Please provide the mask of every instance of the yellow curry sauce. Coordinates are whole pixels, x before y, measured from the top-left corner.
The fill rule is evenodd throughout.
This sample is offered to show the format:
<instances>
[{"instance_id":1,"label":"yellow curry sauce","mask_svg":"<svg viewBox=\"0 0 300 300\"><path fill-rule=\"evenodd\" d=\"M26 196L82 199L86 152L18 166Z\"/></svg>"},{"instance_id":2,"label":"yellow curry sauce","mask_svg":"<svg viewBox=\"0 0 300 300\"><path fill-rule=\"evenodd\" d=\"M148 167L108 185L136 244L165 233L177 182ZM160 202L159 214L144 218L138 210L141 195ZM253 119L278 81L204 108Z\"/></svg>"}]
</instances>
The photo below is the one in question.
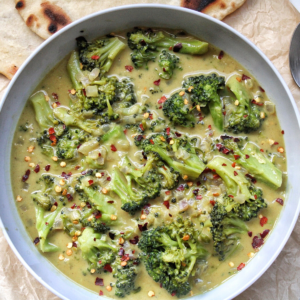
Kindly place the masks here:
<instances>
[{"instance_id":1,"label":"yellow curry sauce","mask_svg":"<svg viewBox=\"0 0 300 300\"><path fill-rule=\"evenodd\" d=\"M259 96L264 102L269 101L266 94L253 77L237 62L226 54L220 56L220 50L209 44L209 50L206 54L199 56L191 56L178 53L182 69L176 69L171 80L161 79L158 86L153 83L159 79L156 62L149 62L149 70L141 69L135 69L128 71L124 66L131 66L130 51L128 47L118 56L108 74L115 75L120 78L129 77L134 85L138 103L148 102L151 113L165 118L158 102L162 96L168 97L173 93L180 90L184 78L193 75L216 73L228 79L233 74L240 78L244 75L248 76L246 83L254 97ZM60 176L62 172L75 174L79 174L81 170L76 170L76 163L65 161L67 166L61 165L61 161L54 161L50 158L42 155L39 147L36 142L36 133L40 131L38 124L35 119L32 104L28 101L21 116L15 133L12 150L11 173L15 198L20 197L16 203L20 216L33 242L37 236L34 205L30 196L32 192L41 188L36 182L42 173L54 174ZM247 272L247 265L258 250L252 247L253 238L267 229L272 230L280 213L282 206L275 200L278 198L285 199L286 183L286 176L284 172L283 185L277 191L264 184L259 182L254 185L263 189L264 198L269 207L260 211L259 218L252 220L247 224L251 233L242 235L241 242L243 249L227 260L220 262L217 257L211 255L205 264L197 265L197 273L191 278L193 295L203 293L219 285L233 275L239 272ZM87 271L87 263L81 256L79 247L69 247L73 239L61 229L50 234L50 242L60 247L60 251L42 254L57 268L68 277L77 283L97 293L101 290L108 297L117 298L114 294L114 286L111 291L105 288L116 281L110 273L92 274ZM178 204L170 202L169 210L162 202L171 200L165 194L153 201L147 209L133 217L121 209L118 198L114 193L110 195L116 199L118 218L122 223L115 228L122 231L132 228L135 237L141 234L137 225L147 222L149 228L171 221L179 213ZM260 130L254 133L248 134L249 140L257 144L266 155L271 154L272 160L281 171L286 172L286 167L283 134L275 112L269 113ZM50 96L50 104L59 101L61 106L69 106L69 91L72 87L66 68L68 57L66 57L43 79L36 89L45 91ZM192 203L187 210L182 212L183 217L190 217L198 227L201 221L205 221L212 208L213 201L217 201L218 193L214 193L209 188L202 199L194 199ZM136 286L141 286L141 291L136 294L131 294L127 299L147 299L149 291L153 291L156 297L160 299L174 299L170 294L151 279L141 262L139 269ZM221 133L214 126L210 115L206 115L194 128L175 127L178 132L198 137L200 141L209 140L219 137ZM122 149L122 145L115 145L118 151L109 153L109 162L104 166L108 174L126 152L132 160L139 164L144 164L141 152L135 145L130 129L126 134L131 147ZM125 250L135 250L135 256L139 253L138 246L127 242L123 245ZM73 200L67 203L67 207L81 206L81 201L75 195ZM104 287L95 285L96 276L104 279ZM21 178L29 168L30 172L28 180L24 183ZM159 211L159 217L154 219L151 214L151 210ZM20 125L27 124L28 129L26 132L19 130ZM120 33L116 36L125 41L126 33ZM267 223L262 226L260 222L262 216L267 218ZM195 181L190 188L192 194L192 189L198 189ZM205 246L212 253L212 243ZM242 269L241 263L247 264L243 270L238 271L238 267ZM35 172L37 165L41 166L39 172ZM49 171L44 170L47 165L51 165Z\"/></svg>"}]
</instances>

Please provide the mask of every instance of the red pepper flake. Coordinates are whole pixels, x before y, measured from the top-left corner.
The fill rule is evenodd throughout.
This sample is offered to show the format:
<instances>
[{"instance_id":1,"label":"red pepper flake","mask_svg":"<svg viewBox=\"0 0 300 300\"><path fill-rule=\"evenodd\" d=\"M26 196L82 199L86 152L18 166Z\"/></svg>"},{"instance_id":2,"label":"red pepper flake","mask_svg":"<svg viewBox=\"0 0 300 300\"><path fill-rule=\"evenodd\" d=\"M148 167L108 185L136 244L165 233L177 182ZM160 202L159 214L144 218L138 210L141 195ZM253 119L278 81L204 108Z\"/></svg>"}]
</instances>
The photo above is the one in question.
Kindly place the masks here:
<instances>
[{"instance_id":1,"label":"red pepper flake","mask_svg":"<svg viewBox=\"0 0 300 300\"><path fill-rule=\"evenodd\" d=\"M222 166L227 166L227 164L223 163Z\"/></svg>"},{"instance_id":2,"label":"red pepper flake","mask_svg":"<svg viewBox=\"0 0 300 300\"><path fill-rule=\"evenodd\" d=\"M159 109L162 109L162 106L159 106Z\"/></svg>"},{"instance_id":3,"label":"red pepper flake","mask_svg":"<svg viewBox=\"0 0 300 300\"><path fill-rule=\"evenodd\" d=\"M97 211L93 213L94 217L97 219L101 218L102 217L102 213L99 211Z\"/></svg>"},{"instance_id":4,"label":"red pepper flake","mask_svg":"<svg viewBox=\"0 0 300 300\"><path fill-rule=\"evenodd\" d=\"M35 173L38 173L40 170L40 166L37 164L34 170Z\"/></svg>"},{"instance_id":5,"label":"red pepper flake","mask_svg":"<svg viewBox=\"0 0 300 300\"><path fill-rule=\"evenodd\" d=\"M154 142L151 138L150 140L150 143L153 144L154 144Z\"/></svg>"},{"instance_id":6,"label":"red pepper flake","mask_svg":"<svg viewBox=\"0 0 300 300\"><path fill-rule=\"evenodd\" d=\"M260 225L263 226L267 223L268 219L268 218L264 216L264 218L263 216L260 220Z\"/></svg>"},{"instance_id":7,"label":"red pepper flake","mask_svg":"<svg viewBox=\"0 0 300 300\"><path fill-rule=\"evenodd\" d=\"M166 130L166 134L169 135L170 135L170 127L167 127Z\"/></svg>"},{"instance_id":8,"label":"red pepper flake","mask_svg":"<svg viewBox=\"0 0 300 300\"><path fill-rule=\"evenodd\" d=\"M260 152L264 152L264 150L262 149L260 149Z\"/></svg>"},{"instance_id":9,"label":"red pepper flake","mask_svg":"<svg viewBox=\"0 0 300 300\"><path fill-rule=\"evenodd\" d=\"M119 257L120 256L123 256L125 254L125 250L122 248L120 248L118 252Z\"/></svg>"},{"instance_id":10,"label":"red pepper flake","mask_svg":"<svg viewBox=\"0 0 300 300\"><path fill-rule=\"evenodd\" d=\"M181 137L181 134L179 132L175 132L175 134L177 137Z\"/></svg>"},{"instance_id":11,"label":"red pepper flake","mask_svg":"<svg viewBox=\"0 0 300 300\"><path fill-rule=\"evenodd\" d=\"M260 85L259 88L261 92L265 92L265 91Z\"/></svg>"},{"instance_id":12,"label":"red pepper flake","mask_svg":"<svg viewBox=\"0 0 300 300\"><path fill-rule=\"evenodd\" d=\"M107 181L111 181L111 177L107 177Z\"/></svg>"},{"instance_id":13,"label":"red pepper flake","mask_svg":"<svg viewBox=\"0 0 300 300\"><path fill-rule=\"evenodd\" d=\"M88 181L89 185L91 185L95 182L92 180L90 180Z\"/></svg>"},{"instance_id":14,"label":"red pepper flake","mask_svg":"<svg viewBox=\"0 0 300 300\"><path fill-rule=\"evenodd\" d=\"M81 145L80 143L77 147L78 150L81 146Z\"/></svg>"},{"instance_id":15,"label":"red pepper flake","mask_svg":"<svg viewBox=\"0 0 300 300\"><path fill-rule=\"evenodd\" d=\"M247 115L242 116L245 118L246 118L249 116Z\"/></svg>"},{"instance_id":16,"label":"red pepper flake","mask_svg":"<svg viewBox=\"0 0 300 300\"><path fill-rule=\"evenodd\" d=\"M235 170L234 172L234 176L237 176L238 174Z\"/></svg>"},{"instance_id":17,"label":"red pepper flake","mask_svg":"<svg viewBox=\"0 0 300 300\"><path fill-rule=\"evenodd\" d=\"M242 76L242 80L245 80L250 79L252 78L244 74Z\"/></svg>"},{"instance_id":18,"label":"red pepper flake","mask_svg":"<svg viewBox=\"0 0 300 300\"><path fill-rule=\"evenodd\" d=\"M58 100L58 95L56 93L52 93L53 98L56 100Z\"/></svg>"},{"instance_id":19,"label":"red pepper flake","mask_svg":"<svg viewBox=\"0 0 300 300\"><path fill-rule=\"evenodd\" d=\"M100 286L104 286L104 282L102 278L96 277L95 284L95 285Z\"/></svg>"},{"instance_id":20,"label":"red pepper flake","mask_svg":"<svg viewBox=\"0 0 300 300\"><path fill-rule=\"evenodd\" d=\"M159 79L153 82L155 84L153 85L159 86L160 85L160 81L162 80Z\"/></svg>"},{"instance_id":21,"label":"red pepper flake","mask_svg":"<svg viewBox=\"0 0 300 300\"><path fill-rule=\"evenodd\" d=\"M67 179L72 176L72 172L69 172L68 174L64 172L62 172L61 177L65 178L66 179Z\"/></svg>"},{"instance_id":22,"label":"red pepper flake","mask_svg":"<svg viewBox=\"0 0 300 300\"><path fill-rule=\"evenodd\" d=\"M224 111L222 112L224 116L226 115L226 111Z\"/></svg>"},{"instance_id":23,"label":"red pepper flake","mask_svg":"<svg viewBox=\"0 0 300 300\"><path fill-rule=\"evenodd\" d=\"M244 262L243 264L242 262L237 268L238 271L242 270L245 266Z\"/></svg>"},{"instance_id":24,"label":"red pepper flake","mask_svg":"<svg viewBox=\"0 0 300 300\"><path fill-rule=\"evenodd\" d=\"M224 56L224 52L221 50L218 56L218 58L219 60L223 58Z\"/></svg>"},{"instance_id":25,"label":"red pepper flake","mask_svg":"<svg viewBox=\"0 0 300 300\"><path fill-rule=\"evenodd\" d=\"M46 165L45 167L45 171L49 172L47 171L49 171L51 166L50 165Z\"/></svg>"},{"instance_id":26,"label":"red pepper flake","mask_svg":"<svg viewBox=\"0 0 300 300\"><path fill-rule=\"evenodd\" d=\"M228 195L229 197L233 199L235 197L232 195Z\"/></svg>"},{"instance_id":27,"label":"red pepper flake","mask_svg":"<svg viewBox=\"0 0 300 300\"><path fill-rule=\"evenodd\" d=\"M40 238L38 237L36 237L33 242L36 246L40 241Z\"/></svg>"},{"instance_id":28,"label":"red pepper flake","mask_svg":"<svg viewBox=\"0 0 300 300\"><path fill-rule=\"evenodd\" d=\"M281 134L284 134L285 133L283 129L281 132Z\"/></svg>"},{"instance_id":29,"label":"red pepper flake","mask_svg":"<svg viewBox=\"0 0 300 300\"><path fill-rule=\"evenodd\" d=\"M278 145L279 143L278 142L274 142L273 146L274 145Z\"/></svg>"},{"instance_id":30,"label":"red pepper flake","mask_svg":"<svg viewBox=\"0 0 300 300\"><path fill-rule=\"evenodd\" d=\"M276 202L283 206L284 202L283 199L279 198L278 199L277 197Z\"/></svg>"},{"instance_id":31,"label":"red pepper flake","mask_svg":"<svg viewBox=\"0 0 300 300\"><path fill-rule=\"evenodd\" d=\"M251 237L252 237L252 231L248 231L248 236Z\"/></svg>"},{"instance_id":32,"label":"red pepper flake","mask_svg":"<svg viewBox=\"0 0 300 300\"><path fill-rule=\"evenodd\" d=\"M210 125L208 125L208 129L211 130L212 128L212 126Z\"/></svg>"},{"instance_id":33,"label":"red pepper flake","mask_svg":"<svg viewBox=\"0 0 300 300\"><path fill-rule=\"evenodd\" d=\"M236 163L234 161L231 166L234 168L236 165Z\"/></svg>"},{"instance_id":34,"label":"red pepper flake","mask_svg":"<svg viewBox=\"0 0 300 300\"><path fill-rule=\"evenodd\" d=\"M212 200L210 200L210 203L213 207L215 205L216 201Z\"/></svg>"},{"instance_id":35,"label":"red pepper flake","mask_svg":"<svg viewBox=\"0 0 300 300\"><path fill-rule=\"evenodd\" d=\"M76 242L72 242L72 247L77 248L77 243Z\"/></svg>"},{"instance_id":36,"label":"red pepper flake","mask_svg":"<svg viewBox=\"0 0 300 300\"><path fill-rule=\"evenodd\" d=\"M29 169L27 170L26 171L24 176L23 174L22 181L25 182L28 180L30 174L30 170Z\"/></svg>"},{"instance_id":37,"label":"red pepper flake","mask_svg":"<svg viewBox=\"0 0 300 300\"><path fill-rule=\"evenodd\" d=\"M50 127L48 131L50 135L54 134L55 132L55 130L52 126L51 129Z\"/></svg>"},{"instance_id":38,"label":"red pepper flake","mask_svg":"<svg viewBox=\"0 0 300 300\"><path fill-rule=\"evenodd\" d=\"M258 102L253 99L252 101L251 99L251 103L258 106L262 106L265 104L261 102Z\"/></svg>"},{"instance_id":39,"label":"red pepper flake","mask_svg":"<svg viewBox=\"0 0 300 300\"><path fill-rule=\"evenodd\" d=\"M213 179L217 179L221 177L217 174L213 174Z\"/></svg>"},{"instance_id":40,"label":"red pepper flake","mask_svg":"<svg viewBox=\"0 0 300 300\"><path fill-rule=\"evenodd\" d=\"M182 48L182 46L183 48L182 43L178 43L174 45L173 48L173 52L179 52Z\"/></svg>"},{"instance_id":41,"label":"red pepper flake","mask_svg":"<svg viewBox=\"0 0 300 300\"><path fill-rule=\"evenodd\" d=\"M134 245L138 243L139 242L139 238L140 237L136 236L131 240L129 240L130 243ZM129 259L129 254L128 257Z\"/></svg>"},{"instance_id":42,"label":"red pepper flake","mask_svg":"<svg viewBox=\"0 0 300 300\"><path fill-rule=\"evenodd\" d=\"M53 134L52 133L49 137L49 138L52 142L56 142L56 136Z\"/></svg>"},{"instance_id":43,"label":"red pepper flake","mask_svg":"<svg viewBox=\"0 0 300 300\"><path fill-rule=\"evenodd\" d=\"M254 195L255 201L257 199L257 195Z\"/></svg>"},{"instance_id":44,"label":"red pepper flake","mask_svg":"<svg viewBox=\"0 0 300 300\"><path fill-rule=\"evenodd\" d=\"M250 178L251 182L254 184L258 181L255 179L256 178L249 174L244 175L249 178Z\"/></svg>"},{"instance_id":45,"label":"red pepper flake","mask_svg":"<svg viewBox=\"0 0 300 300\"><path fill-rule=\"evenodd\" d=\"M129 254L125 254L121 257L121 261L126 261L130 260Z\"/></svg>"},{"instance_id":46,"label":"red pepper flake","mask_svg":"<svg viewBox=\"0 0 300 300\"><path fill-rule=\"evenodd\" d=\"M91 55L91 59L96 60L97 60L101 57L97 55L93 55L92 57Z\"/></svg>"},{"instance_id":47,"label":"red pepper flake","mask_svg":"<svg viewBox=\"0 0 300 300\"><path fill-rule=\"evenodd\" d=\"M153 114L150 113L149 115L149 119L152 120L153 118Z\"/></svg>"},{"instance_id":48,"label":"red pepper flake","mask_svg":"<svg viewBox=\"0 0 300 300\"><path fill-rule=\"evenodd\" d=\"M80 167L81 166L75 166L75 170L78 170Z\"/></svg>"},{"instance_id":49,"label":"red pepper flake","mask_svg":"<svg viewBox=\"0 0 300 300\"><path fill-rule=\"evenodd\" d=\"M222 153L228 155L230 152L230 150L224 147L224 149L222 149Z\"/></svg>"},{"instance_id":50,"label":"red pepper flake","mask_svg":"<svg viewBox=\"0 0 300 300\"><path fill-rule=\"evenodd\" d=\"M126 65L125 68L127 71L132 72L133 68L134 67L130 65Z\"/></svg>"},{"instance_id":51,"label":"red pepper flake","mask_svg":"<svg viewBox=\"0 0 300 300\"><path fill-rule=\"evenodd\" d=\"M71 209L75 209L77 207L75 203L71 206Z\"/></svg>"},{"instance_id":52,"label":"red pepper flake","mask_svg":"<svg viewBox=\"0 0 300 300\"><path fill-rule=\"evenodd\" d=\"M197 195L196 198L198 200L202 200L202 195Z\"/></svg>"},{"instance_id":53,"label":"red pepper flake","mask_svg":"<svg viewBox=\"0 0 300 300\"><path fill-rule=\"evenodd\" d=\"M165 170L166 170L168 169L164 166L161 167Z\"/></svg>"},{"instance_id":54,"label":"red pepper flake","mask_svg":"<svg viewBox=\"0 0 300 300\"><path fill-rule=\"evenodd\" d=\"M112 273L112 266L111 268L110 264L106 264L103 269L111 273Z\"/></svg>"},{"instance_id":55,"label":"red pepper flake","mask_svg":"<svg viewBox=\"0 0 300 300\"><path fill-rule=\"evenodd\" d=\"M163 103L167 100L166 96L162 96L158 101L158 104L162 104Z\"/></svg>"},{"instance_id":56,"label":"red pepper flake","mask_svg":"<svg viewBox=\"0 0 300 300\"><path fill-rule=\"evenodd\" d=\"M171 296L175 296L176 294L176 292L172 292L171 295Z\"/></svg>"},{"instance_id":57,"label":"red pepper flake","mask_svg":"<svg viewBox=\"0 0 300 300\"><path fill-rule=\"evenodd\" d=\"M116 152L117 150L117 148L113 145L111 145L111 151Z\"/></svg>"},{"instance_id":58,"label":"red pepper flake","mask_svg":"<svg viewBox=\"0 0 300 300\"><path fill-rule=\"evenodd\" d=\"M143 124L139 124L139 129L140 127L141 131L145 131L144 130Z\"/></svg>"},{"instance_id":59,"label":"red pepper flake","mask_svg":"<svg viewBox=\"0 0 300 300\"><path fill-rule=\"evenodd\" d=\"M100 290L99 295L99 296L103 296L104 294L102 290Z\"/></svg>"},{"instance_id":60,"label":"red pepper flake","mask_svg":"<svg viewBox=\"0 0 300 300\"><path fill-rule=\"evenodd\" d=\"M258 236L255 236L253 239L252 243L252 247L255 249L260 247L264 244L264 240L262 238L258 238Z\"/></svg>"},{"instance_id":61,"label":"red pepper flake","mask_svg":"<svg viewBox=\"0 0 300 300\"><path fill-rule=\"evenodd\" d=\"M170 195L171 191L166 191L165 193L166 195Z\"/></svg>"},{"instance_id":62,"label":"red pepper flake","mask_svg":"<svg viewBox=\"0 0 300 300\"><path fill-rule=\"evenodd\" d=\"M143 225L139 224L138 225L139 230L142 232L147 230L147 227L148 223L144 223Z\"/></svg>"},{"instance_id":63,"label":"red pepper flake","mask_svg":"<svg viewBox=\"0 0 300 300\"><path fill-rule=\"evenodd\" d=\"M245 156L246 159L249 159L250 156L247 154Z\"/></svg>"},{"instance_id":64,"label":"red pepper flake","mask_svg":"<svg viewBox=\"0 0 300 300\"><path fill-rule=\"evenodd\" d=\"M242 156L239 155L234 155L235 160L237 160Z\"/></svg>"},{"instance_id":65,"label":"red pepper flake","mask_svg":"<svg viewBox=\"0 0 300 300\"><path fill-rule=\"evenodd\" d=\"M124 134L126 135L127 133L127 129L123 130Z\"/></svg>"},{"instance_id":66,"label":"red pepper flake","mask_svg":"<svg viewBox=\"0 0 300 300\"><path fill-rule=\"evenodd\" d=\"M184 184L181 184L181 186L180 184L176 190L179 191L183 191L185 188Z\"/></svg>"},{"instance_id":67,"label":"red pepper flake","mask_svg":"<svg viewBox=\"0 0 300 300\"><path fill-rule=\"evenodd\" d=\"M165 205L166 208L169 209L170 205L169 201L165 201L164 200L163 205Z\"/></svg>"},{"instance_id":68,"label":"red pepper flake","mask_svg":"<svg viewBox=\"0 0 300 300\"><path fill-rule=\"evenodd\" d=\"M86 96L86 90L84 89L82 89L84 96Z\"/></svg>"},{"instance_id":69,"label":"red pepper flake","mask_svg":"<svg viewBox=\"0 0 300 300\"><path fill-rule=\"evenodd\" d=\"M115 202L112 200L106 202L109 203L111 204Z\"/></svg>"},{"instance_id":70,"label":"red pepper flake","mask_svg":"<svg viewBox=\"0 0 300 300\"><path fill-rule=\"evenodd\" d=\"M263 231L264 232L260 234L261 238L265 238L268 234L270 231L271 230L267 229Z\"/></svg>"},{"instance_id":71,"label":"red pepper flake","mask_svg":"<svg viewBox=\"0 0 300 300\"><path fill-rule=\"evenodd\" d=\"M61 103L57 101L55 103L58 107L59 105L60 107Z\"/></svg>"}]
</instances>

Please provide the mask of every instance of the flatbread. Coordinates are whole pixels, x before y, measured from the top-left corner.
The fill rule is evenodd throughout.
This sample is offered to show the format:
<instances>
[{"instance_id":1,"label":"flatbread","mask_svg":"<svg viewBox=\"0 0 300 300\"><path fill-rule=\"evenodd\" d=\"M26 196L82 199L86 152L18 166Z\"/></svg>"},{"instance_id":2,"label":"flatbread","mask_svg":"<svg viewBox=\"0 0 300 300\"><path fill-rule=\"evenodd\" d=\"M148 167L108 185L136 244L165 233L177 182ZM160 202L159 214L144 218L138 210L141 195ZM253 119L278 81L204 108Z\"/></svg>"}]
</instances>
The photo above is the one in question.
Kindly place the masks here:
<instances>
[{"instance_id":1,"label":"flatbread","mask_svg":"<svg viewBox=\"0 0 300 300\"><path fill-rule=\"evenodd\" d=\"M53 34L65 26L71 23L71 19L61 7L52 3L48 1L43 1L43 2L31 0L15 0L16 5L15 6L21 16L25 22L28 27L42 38L46 39ZM75 2L77 1L73 1L73 4L76 8Z\"/></svg>"},{"instance_id":2,"label":"flatbread","mask_svg":"<svg viewBox=\"0 0 300 300\"><path fill-rule=\"evenodd\" d=\"M1 47L0 56L0 73L7 77L9 79L11 79L23 62L42 41L42 39L35 34L29 29L25 26L23 20L18 14L15 8L14 0L4 0L0 2L0 43Z\"/></svg>"},{"instance_id":3,"label":"flatbread","mask_svg":"<svg viewBox=\"0 0 300 300\"><path fill-rule=\"evenodd\" d=\"M224 19L225 17L233 12L241 6L247 1L245 0L181 0L181 6L187 8L199 11L220 20Z\"/></svg>"}]
</instances>

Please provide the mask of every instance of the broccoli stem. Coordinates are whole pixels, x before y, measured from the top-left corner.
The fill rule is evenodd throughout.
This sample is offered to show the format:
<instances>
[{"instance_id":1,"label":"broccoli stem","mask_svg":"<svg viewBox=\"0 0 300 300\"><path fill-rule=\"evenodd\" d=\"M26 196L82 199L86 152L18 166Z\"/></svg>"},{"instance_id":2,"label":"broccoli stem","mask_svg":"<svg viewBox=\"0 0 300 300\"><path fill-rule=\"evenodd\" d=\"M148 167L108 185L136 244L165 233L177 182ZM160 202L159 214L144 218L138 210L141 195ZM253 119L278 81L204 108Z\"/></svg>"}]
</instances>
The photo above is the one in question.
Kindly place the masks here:
<instances>
[{"instance_id":1,"label":"broccoli stem","mask_svg":"<svg viewBox=\"0 0 300 300\"><path fill-rule=\"evenodd\" d=\"M35 113L36 120L38 123L41 129L44 130L49 128L53 126L53 122L54 120L53 116L53 112L49 104L46 100L45 95L42 91L38 91L40 92L35 93L30 99L33 105Z\"/></svg>"},{"instance_id":2,"label":"broccoli stem","mask_svg":"<svg viewBox=\"0 0 300 300\"><path fill-rule=\"evenodd\" d=\"M246 199L248 199L252 198L252 197L249 191L249 183L247 179L239 172L232 168L232 162L229 160L225 158L218 156L213 159L207 164L207 167L214 171L224 180L225 184L229 184L228 188L232 191L236 190L238 192L233 195L235 196L240 193L244 195ZM238 186L235 190L233 187L233 182Z\"/></svg>"},{"instance_id":3,"label":"broccoli stem","mask_svg":"<svg viewBox=\"0 0 300 300\"><path fill-rule=\"evenodd\" d=\"M77 80L79 74L82 72L80 68L80 63L79 56L78 52L74 50L75 51L72 51L71 55L68 61L67 68L69 75L70 78L72 82L73 87L77 90L79 90L83 88L83 87L80 81Z\"/></svg>"},{"instance_id":4,"label":"broccoli stem","mask_svg":"<svg viewBox=\"0 0 300 300\"><path fill-rule=\"evenodd\" d=\"M105 143L109 141L117 140L122 139L126 139L126 137L121 126L119 125L115 125L112 129L103 135L102 134L101 141L103 143Z\"/></svg>"},{"instance_id":5,"label":"broccoli stem","mask_svg":"<svg viewBox=\"0 0 300 300\"><path fill-rule=\"evenodd\" d=\"M250 107L250 103L251 97L249 94L249 93L244 85L236 79L236 76L231 76L228 80L226 84L229 88L234 94L239 102L238 108L239 107L240 107L244 109L245 107L249 109Z\"/></svg>"},{"instance_id":6,"label":"broccoli stem","mask_svg":"<svg viewBox=\"0 0 300 300\"><path fill-rule=\"evenodd\" d=\"M214 123L215 127L221 131L223 131L223 116L222 107L222 103L219 96L217 94L208 104L209 109Z\"/></svg>"},{"instance_id":7,"label":"broccoli stem","mask_svg":"<svg viewBox=\"0 0 300 300\"><path fill-rule=\"evenodd\" d=\"M206 53L208 50L208 43L197 40L181 39L175 39L168 37L164 37L164 38L153 43L153 44L157 46L157 47L168 48L172 47L174 52L177 52L185 54L198 55ZM176 51L176 47L175 50L173 46L181 44L181 48L179 47L178 46L179 51Z\"/></svg>"}]
</instances>

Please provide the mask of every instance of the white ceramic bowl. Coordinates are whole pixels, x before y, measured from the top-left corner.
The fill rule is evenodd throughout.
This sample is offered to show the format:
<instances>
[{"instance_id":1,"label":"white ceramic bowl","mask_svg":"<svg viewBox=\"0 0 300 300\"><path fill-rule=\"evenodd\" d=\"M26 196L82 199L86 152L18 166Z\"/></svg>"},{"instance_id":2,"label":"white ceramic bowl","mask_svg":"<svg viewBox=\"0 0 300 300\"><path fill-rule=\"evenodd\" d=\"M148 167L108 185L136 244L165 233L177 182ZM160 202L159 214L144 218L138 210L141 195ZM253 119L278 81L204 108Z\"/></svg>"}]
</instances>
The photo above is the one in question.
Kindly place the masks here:
<instances>
[{"instance_id":1,"label":"white ceramic bowl","mask_svg":"<svg viewBox=\"0 0 300 300\"><path fill-rule=\"evenodd\" d=\"M1 168L0 177L0 214L1 220L0 224L11 247L20 260L37 280L62 299L99 299L99 296L81 287L68 279L62 274L40 254L27 234L17 212L11 186L10 165L12 141L17 122L28 98L39 82L60 60L76 47L75 38L81 35L86 36L88 40L108 33L131 28L135 26L163 27L167 28L182 29L195 36L201 38L223 50L234 58L253 74L266 91L267 95L276 105L279 120L285 132L285 139L288 169L288 196L281 214L278 223L262 249L248 265L238 274L220 286L202 295L195 296L189 299L230 299L236 296L248 287L264 273L281 251L293 229L299 213L300 205L299 197L300 193L299 175L300 165L299 155L300 145L299 113L291 94L281 76L267 58L258 48L239 33L225 24L208 16L186 9L162 5L135 5L115 8L93 14L71 24L43 43L26 61L14 77L9 86L1 104L0 123L0 164ZM12 181L21 179L17 178Z\"/></svg>"}]
</instances>

